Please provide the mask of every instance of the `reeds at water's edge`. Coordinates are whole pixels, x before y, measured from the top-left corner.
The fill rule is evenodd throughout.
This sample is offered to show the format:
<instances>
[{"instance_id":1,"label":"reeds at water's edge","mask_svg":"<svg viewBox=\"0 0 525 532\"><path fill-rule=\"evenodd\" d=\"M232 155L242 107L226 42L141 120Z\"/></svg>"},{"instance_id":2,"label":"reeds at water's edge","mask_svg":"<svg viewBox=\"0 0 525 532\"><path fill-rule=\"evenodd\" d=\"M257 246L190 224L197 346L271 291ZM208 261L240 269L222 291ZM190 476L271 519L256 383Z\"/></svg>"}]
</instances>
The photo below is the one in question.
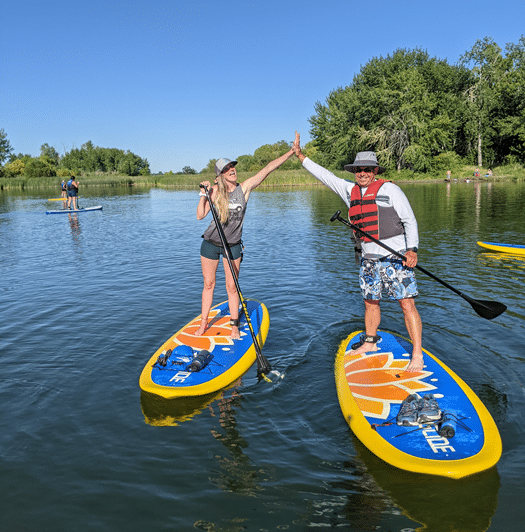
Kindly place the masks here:
<instances>
[{"instance_id":1,"label":"reeds at water's edge","mask_svg":"<svg viewBox=\"0 0 525 532\"><path fill-rule=\"evenodd\" d=\"M197 187L200 182L206 180L213 182L215 175L210 173L201 173L197 174L174 174L139 176L128 176L112 174L87 174L77 176L81 187L96 187L137 186L165 188L190 188ZM259 186L263 187L319 185L318 181L304 169L290 170L275 171ZM58 189L63 178L57 177L25 178L26 177L0 178L0 190L9 189L44 189L53 188ZM446 175L424 174L416 174L407 170L399 172L389 171L380 177L396 182L433 181L443 181ZM504 179L509 180L525 180L525 170L519 166L509 165L496 168L492 177L474 178L477 180L488 181ZM452 178L457 180L474 179L473 174L474 167L466 166L452 174ZM341 170L332 171L337 176L347 179L352 180L353 175ZM239 172L237 179L241 182L252 176L254 172Z\"/></svg>"}]
</instances>

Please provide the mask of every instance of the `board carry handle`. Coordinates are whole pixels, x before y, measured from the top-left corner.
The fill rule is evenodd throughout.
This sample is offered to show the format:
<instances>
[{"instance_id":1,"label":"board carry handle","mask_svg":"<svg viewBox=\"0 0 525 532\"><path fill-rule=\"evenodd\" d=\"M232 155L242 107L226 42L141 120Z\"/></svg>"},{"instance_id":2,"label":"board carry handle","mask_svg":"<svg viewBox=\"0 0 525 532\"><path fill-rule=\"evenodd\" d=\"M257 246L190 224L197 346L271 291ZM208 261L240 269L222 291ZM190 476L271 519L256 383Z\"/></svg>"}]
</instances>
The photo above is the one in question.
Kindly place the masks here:
<instances>
[{"instance_id":1,"label":"board carry handle","mask_svg":"<svg viewBox=\"0 0 525 532\"><path fill-rule=\"evenodd\" d=\"M417 265L415 267L444 286L451 290L468 302L476 313L483 318L490 320L495 318L504 312L508 308L504 304L497 302L482 300L476 300L468 296L449 284L439 278L421 266ZM383 243L354 224L344 219L340 216L341 212L339 209L330 219L331 222L338 220L355 231L371 240L385 249L403 260L407 260L404 255L394 250L387 245Z\"/></svg>"},{"instance_id":2,"label":"board carry handle","mask_svg":"<svg viewBox=\"0 0 525 532\"><path fill-rule=\"evenodd\" d=\"M249 314L246 303L242 295L237 274L233 265L233 258L230 247L226 239L222 225L219 219L213 203L209 194L208 187L204 185L200 184L200 188L203 188L207 199L210 205L210 209L212 213L222 245L226 252L226 256L229 267L231 271L247 323L249 327L256 352L257 366L258 377L270 382L272 381L266 375L272 371L271 365L262 353L259 343L254 331Z\"/></svg>"}]
</instances>

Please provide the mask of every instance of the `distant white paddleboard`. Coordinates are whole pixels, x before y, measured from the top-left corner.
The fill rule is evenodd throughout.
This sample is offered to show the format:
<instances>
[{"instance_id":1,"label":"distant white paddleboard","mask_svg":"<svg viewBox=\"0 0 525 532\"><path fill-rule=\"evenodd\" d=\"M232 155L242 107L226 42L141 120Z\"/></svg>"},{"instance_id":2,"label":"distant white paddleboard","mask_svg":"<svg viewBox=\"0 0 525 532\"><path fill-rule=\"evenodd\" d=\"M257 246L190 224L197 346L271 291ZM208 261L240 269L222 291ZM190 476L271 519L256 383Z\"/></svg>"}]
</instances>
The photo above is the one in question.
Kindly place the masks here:
<instances>
[{"instance_id":1,"label":"distant white paddleboard","mask_svg":"<svg viewBox=\"0 0 525 532\"><path fill-rule=\"evenodd\" d=\"M71 214L74 213L89 212L93 211L102 210L102 206L92 206L94 207L83 208L75 210L71 209L67 209L55 210L46 211L46 214L63 214L67 213Z\"/></svg>"}]
</instances>

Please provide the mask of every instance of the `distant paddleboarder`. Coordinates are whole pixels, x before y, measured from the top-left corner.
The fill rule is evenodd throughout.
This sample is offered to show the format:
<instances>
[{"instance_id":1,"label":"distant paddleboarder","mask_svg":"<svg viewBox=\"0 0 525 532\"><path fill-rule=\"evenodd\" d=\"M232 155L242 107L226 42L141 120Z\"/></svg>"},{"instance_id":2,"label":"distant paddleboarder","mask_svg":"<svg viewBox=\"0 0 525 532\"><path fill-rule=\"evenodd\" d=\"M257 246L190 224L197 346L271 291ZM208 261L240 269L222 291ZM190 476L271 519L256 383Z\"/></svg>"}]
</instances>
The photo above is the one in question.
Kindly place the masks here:
<instances>
[{"instance_id":1,"label":"distant paddleboarder","mask_svg":"<svg viewBox=\"0 0 525 532\"><path fill-rule=\"evenodd\" d=\"M73 210L79 210L77 209L78 183L74 175L72 175L70 179L67 183L68 203L67 208L71 210L71 204L73 204Z\"/></svg>"}]
</instances>

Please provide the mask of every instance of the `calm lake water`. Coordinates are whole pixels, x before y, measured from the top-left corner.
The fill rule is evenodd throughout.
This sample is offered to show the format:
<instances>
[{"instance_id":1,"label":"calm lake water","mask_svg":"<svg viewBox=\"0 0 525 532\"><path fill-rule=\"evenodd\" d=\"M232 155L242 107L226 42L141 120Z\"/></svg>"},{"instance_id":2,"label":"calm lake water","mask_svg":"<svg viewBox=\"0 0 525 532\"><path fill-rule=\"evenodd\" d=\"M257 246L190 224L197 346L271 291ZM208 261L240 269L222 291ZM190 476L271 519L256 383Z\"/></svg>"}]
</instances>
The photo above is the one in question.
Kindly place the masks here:
<instances>
[{"instance_id":1,"label":"calm lake water","mask_svg":"<svg viewBox=\"0 0 525 532\"><path fill-rule=\"evenodd\" d=\"M167 401L142 393L137 382L142 368L161 343L200 312L201 277L199 251L202 233L209 222L195 220L198 191L87 189L81 197L81 206L103 205L103 211L73 215L46 216L45 211L60 205L46 200L57 192L0 193L0 468L2 480L0 507L1 531L202 531L219 532L305 530L331 527L351 531L520 531L525 519L525 259L482 251L476 240L525 244L525 183L440 183L402 185L417 214L420 227L420 265L473 298L504 302L509 310L491 322L479 317L461 297L419 272L418 308L424 324L423 345L461 376L486 404L499 428L503 442L503 457L493 470L458 481L413 474L392 468L375 457L353 436L340 411L335 388L332 363L340 341L363 324L363 309L348 229L329 217L344 205L336 195L321 187L255 191L251 196L245 227L245 252L240 281L244 297L262 300L270 310L271 326L263 354L285 377L274 384L258 383L254 366L233 389L205 400ZM382 327L406 335L398 304L384 302ZM227 299L221 266L215 297L216 303Z\"/></svg>"}]
</instances>

